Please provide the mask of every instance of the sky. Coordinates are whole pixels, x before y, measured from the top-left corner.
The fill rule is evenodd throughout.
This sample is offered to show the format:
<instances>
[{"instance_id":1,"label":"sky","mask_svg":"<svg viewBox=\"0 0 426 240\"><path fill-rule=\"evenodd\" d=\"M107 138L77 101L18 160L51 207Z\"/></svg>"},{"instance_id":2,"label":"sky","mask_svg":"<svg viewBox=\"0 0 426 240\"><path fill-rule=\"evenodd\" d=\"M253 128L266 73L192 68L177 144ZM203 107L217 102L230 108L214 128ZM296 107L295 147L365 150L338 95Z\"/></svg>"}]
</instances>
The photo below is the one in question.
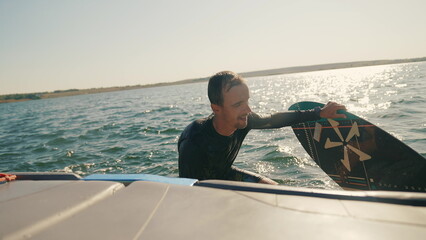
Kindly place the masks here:
<instances>
[{"instance_id":1,"label":"sky","mask_svg":"<svg viewBox=\"0 0 426 240\"><path fill-rule=\"evenodd\" d=\"M223 70L242 72L319 64L356 61L426 57L426 1L422 0L310 0L245 0L204 0L132 0L122 1L114 0L0 0L0 94L27 93L74 89L80 89L171 82L195 78L206 77Z\"/></svg>"}]
</instances>

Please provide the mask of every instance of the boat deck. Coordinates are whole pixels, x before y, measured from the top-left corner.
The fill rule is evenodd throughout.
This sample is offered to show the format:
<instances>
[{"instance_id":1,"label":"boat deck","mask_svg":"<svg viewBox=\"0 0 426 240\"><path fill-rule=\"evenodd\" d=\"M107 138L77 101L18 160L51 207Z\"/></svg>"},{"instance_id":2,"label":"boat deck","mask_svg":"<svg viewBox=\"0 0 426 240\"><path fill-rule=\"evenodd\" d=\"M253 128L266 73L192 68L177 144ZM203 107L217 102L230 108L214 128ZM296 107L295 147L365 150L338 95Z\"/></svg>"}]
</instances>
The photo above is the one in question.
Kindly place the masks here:
<instances>
[{"instance_id":1,"label":"boat deck","mask_svg":"<svg viewBox=\"0 0 426 240\"><path fill-rule=\"evenodd\" d=\"M356 192L319 190L223 181L199 181L188 179L177 179L146 175L94 175L81 179L76 175L19 174L16 181L0 184L0 239L185 239L352 239L356 238L369 239L423 239L426 235L426 193L391 192Z\"/></svg>"}]
</instances>

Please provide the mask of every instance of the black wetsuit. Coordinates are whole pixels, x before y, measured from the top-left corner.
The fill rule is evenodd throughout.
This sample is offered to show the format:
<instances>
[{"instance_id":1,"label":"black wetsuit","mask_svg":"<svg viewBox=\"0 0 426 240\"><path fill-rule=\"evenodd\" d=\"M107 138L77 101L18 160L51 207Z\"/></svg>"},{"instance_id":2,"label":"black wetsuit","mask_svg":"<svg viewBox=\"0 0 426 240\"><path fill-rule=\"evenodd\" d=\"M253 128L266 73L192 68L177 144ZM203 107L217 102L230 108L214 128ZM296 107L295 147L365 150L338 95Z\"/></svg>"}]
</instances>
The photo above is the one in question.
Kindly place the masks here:
<instances>
[{"instance_id":1,"label":"black wetsuit","mask_svg":"<svg viewBox=\"0 0 426 240\"><path fill-rule=\"evenodd\" d=\"M249 114L247 127L243 129L238 129L230 136L223 136L217 133L213 126L213 115L206 118L197 120L188 125L182 133L178 141L179 161L179 177L194 178L199 180L212 179L250 181L256 181L260 180L261 176L254 176L250 180L244 172L231 166L236 158L243 141L246 136L251 129L262 129L279 128L292 125L297 123L319 119L319 111L312 110L308 111L286 112L263 116L253 113Z\"/></svg>"}]
</instances>

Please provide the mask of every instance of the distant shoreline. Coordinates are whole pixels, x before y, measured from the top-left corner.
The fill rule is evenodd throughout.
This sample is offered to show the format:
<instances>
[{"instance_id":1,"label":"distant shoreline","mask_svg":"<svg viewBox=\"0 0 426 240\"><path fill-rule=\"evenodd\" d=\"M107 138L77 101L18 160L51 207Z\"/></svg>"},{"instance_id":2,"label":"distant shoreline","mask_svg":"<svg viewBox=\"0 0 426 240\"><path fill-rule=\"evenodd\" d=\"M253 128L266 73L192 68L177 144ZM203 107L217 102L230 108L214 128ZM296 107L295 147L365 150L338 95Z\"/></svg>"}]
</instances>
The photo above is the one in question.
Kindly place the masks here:
<instances>
[{"instance_id":1,"label":"distant shoreline","mask_svg":"<svg viewBox=\"0 0 426 240\"><path fill-rule=\"evenodd\" d=\"M208 77L203 78L198 78L178 81L153 84L118 87L93 88L91 89L79 89L59 90L51 92L20 94L14 94L0 95L0 103L6 103L52 98L81 95L128 90L155 87L178 85L208 81ZM340 63L335 63L315 65L283 68L239 73L242 76L246 78L251 77L266 76L297 73L317 71L350 68L370 66L395 64L421 62L426 61L426 57L421 58L402 59L390 60L385 60L363 61Z\"/></svg>"}]
</instances>

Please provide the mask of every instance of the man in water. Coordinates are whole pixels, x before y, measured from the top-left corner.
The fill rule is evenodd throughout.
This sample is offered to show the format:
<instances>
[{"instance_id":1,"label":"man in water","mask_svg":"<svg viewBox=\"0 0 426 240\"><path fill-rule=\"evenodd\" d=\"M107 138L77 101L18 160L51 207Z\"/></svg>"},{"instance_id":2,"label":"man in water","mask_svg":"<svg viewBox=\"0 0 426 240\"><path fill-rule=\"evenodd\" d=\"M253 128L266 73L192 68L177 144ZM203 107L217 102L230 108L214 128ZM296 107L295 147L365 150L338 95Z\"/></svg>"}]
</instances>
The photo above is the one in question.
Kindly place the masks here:
<instances>
[{"instance_id":1,"label":"man in water","mask_svg":"<svg viewBox=\"0 0 426 240\"><path fill-rule=\"evenodd\" d=\"M243 78L235 73L228 71L224 71L216 74L211 77L208 84L208 95L213 113L209 117L197 120L188 125L182 133L178 141L179 161L179 176L201 180L212 179L228 180L274 184L279 184L270 179L248 171L242 170L232 166L245 137L251 129L257 129L280 128L286 126L290 126L297 123L325 118L341 118L346 116L342 114L337 114L337 110L341 109L345 110L345 106L333 102L329 102L323 109L317 108L307 111L284 112L276 113L266 116L261 116L252 112L249 106L249 89Z\"/></svg>"}]
</instances>

